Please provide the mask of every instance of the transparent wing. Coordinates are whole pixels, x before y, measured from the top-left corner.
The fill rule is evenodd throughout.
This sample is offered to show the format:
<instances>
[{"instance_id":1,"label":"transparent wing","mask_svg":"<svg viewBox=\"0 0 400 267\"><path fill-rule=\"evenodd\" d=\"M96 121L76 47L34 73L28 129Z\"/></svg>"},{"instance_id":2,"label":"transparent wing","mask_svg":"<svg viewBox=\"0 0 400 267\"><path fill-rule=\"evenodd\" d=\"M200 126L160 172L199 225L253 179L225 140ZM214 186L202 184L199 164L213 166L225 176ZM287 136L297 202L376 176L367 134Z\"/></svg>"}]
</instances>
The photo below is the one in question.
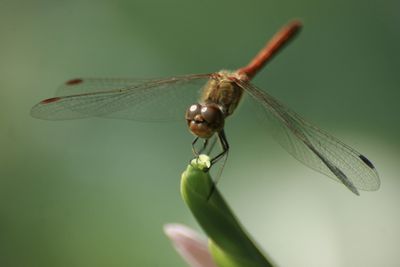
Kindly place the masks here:
<instances>
[{"instance_id":1,"label":"transparent wing","mask_svg":"<svg viewBox=\"0 0 400 267\"><path fill-rule=\"evenodd\" d=\"M377 190L380 186L380 182L378 174L372 163L364 156L327 133L306 121L297 114L286 107L270 95L247 82L237 81L238 85L244 89L254 100L260 104L266 119L269 123L271 132L277 141L292 155L301 162L310 167L342 183L354 193L358 195L357 189L370 191Z\"/></svg>"},{"instance_id":2,"label":"transparent wing","mask_svg":"<svg viewBox=\"0 0 400 267\"><path fill-rule=\"evenodd\" d=\"M200 75L188 75L163 79L141 80L119 79L96 79L92 78L71 80L62 85L57 92L55 97L43 100L34 106L31 111L32 116L38 118L52 120L58 120L73 119L89 117L104 117L128 119L142 121L159 121L178 120L183 118L187 107L196 102L200 91L211 74L202 74Z\"/></svg>"},{"instance_id":3,"label":"transparent wing","mask_svg":"<svg viewBox=\"0 0 400 267\"><path fill-rule=\"evenodd\" d=\"M72 95L89 93L112 90L121 89L129 87L133 87L154 81L164 79L142 79L120 78L78 78L76 79L72 79L64 83L60 86L56 92L55 96L65 96Z\"/></svg>"}]
</instances>

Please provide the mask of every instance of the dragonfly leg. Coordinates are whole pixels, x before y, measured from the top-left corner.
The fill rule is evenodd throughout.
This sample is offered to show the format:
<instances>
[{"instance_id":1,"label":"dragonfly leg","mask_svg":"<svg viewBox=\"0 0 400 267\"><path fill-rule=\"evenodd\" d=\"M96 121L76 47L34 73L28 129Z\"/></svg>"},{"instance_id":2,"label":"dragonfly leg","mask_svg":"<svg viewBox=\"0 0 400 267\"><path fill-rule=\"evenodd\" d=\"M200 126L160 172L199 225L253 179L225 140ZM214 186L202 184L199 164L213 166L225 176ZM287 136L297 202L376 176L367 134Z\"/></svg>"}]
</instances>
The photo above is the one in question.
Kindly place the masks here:
<instances>
[{"instance_id":1,"label":"dragonfly leg","mask_svg":"<svg viewBox=\"0 0 400 267\"><path fill-rule=\"evenodd\" d=\"M212 185L209 194L207 198L207 202L210 199L214 192L216 188L216 184L217 184L220 177L221 177L222 171L225 165L227 158L229 150L229 144L226 137L224 130L223 130L218 133L218 138L221 144L223 151L211 160L211 165L215 164L216 162L225 157L225 158L220 169L217 174L216 179Z\"/></svg>"},{"instance_id":2,"label":"dragonfly leg","mask_svg":"<svg viewBox=\"0 0 400 267\"><path fill-rule=\"evenodd\" d=\"M196 157L200 155L199 154L196 150L195 145L199 139L199 137L197 137L193 140L192 145L192 151L193 153Z\"/></svg>"},{"instance_id":3,"label":"dragonfly leg","mask_svg":"<svg viewBox=\"0 0 400 267\"><path fill-rule=\"evenodd\" d=\"M208 145L209 139L204 139L202 147L197 151L195 146L199 139L199 137L197 137L193 140L192 145L192 150L194 155L197 156L198 156L203 153L206 149Z\"/></svg>"},{"instance_id":4,"label":"dragonfly leg","mask_svg":"<svg viewBox=\"0 0 400 267\"><path fill-rule=\"evenodd\" d=\"M204 139L203 146L202 147L198 152L198 154L202 154L205 150L208 144L209 139Z\"/></svg>"},{"instance_id":5,"label":"dragonfly leg","mask_svg":"<svg viewBox=\"0 0 400 267\"><path fill-rule=\"evenodd\" d=\"M206 155L210 155L213 149L214 148L218 138L217 137L213 138L215 137L211 137L209 140L211 140L211 142L209 142L207 151L205 153ZM211 139L212 138L212 141Z\"/></svg>"},{"instance_id":6,"label":"dragonfly leg","mask_svg":"<svg viewBox=\"0 0 400 267\"><path fill-rule=\"evenodd\" d=\"M229 144L226 137L224 130L220 130L222 131L218 132L218 138L221 144L222 148L222 152L220 153L212 159L211 160L211 165L215 164L218 160L220 160L223 156L229 152Z\"/></svg>"}]
</instances>

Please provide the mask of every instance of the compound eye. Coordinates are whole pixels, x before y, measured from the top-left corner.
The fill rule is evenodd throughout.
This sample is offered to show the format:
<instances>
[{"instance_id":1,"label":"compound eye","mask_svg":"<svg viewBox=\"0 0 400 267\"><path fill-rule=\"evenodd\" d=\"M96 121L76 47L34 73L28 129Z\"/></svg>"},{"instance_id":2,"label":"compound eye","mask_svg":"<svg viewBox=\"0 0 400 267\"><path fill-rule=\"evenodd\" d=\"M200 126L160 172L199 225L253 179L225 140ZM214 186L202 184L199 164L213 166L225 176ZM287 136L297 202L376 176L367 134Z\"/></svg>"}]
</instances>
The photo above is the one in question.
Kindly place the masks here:
<instances>
[{"instance_id":1,"label":"compound eye","mask_svg":"<svg viewBox=\"0 0 400 267\"><path fill-rule=\"evenodd\" d=\"M199 104L193 104L187 109L186 114L185 116L186 120L194 120L196 116L197 115L201 113L202 106Z\"/></svg>"},{"instance_id":2,"label":"compound eye","mask_svg":"<svg viewBox=\"0 0 400 267\"><path fill-rule=\"evenodd\" d=\"M201 109L201 115L211 128L216 129L214 130L222 129L224 124L224 117L222 112L220 108L216 105L206 105L208 106L203 106Z\"/></svg>"}]
</instances>

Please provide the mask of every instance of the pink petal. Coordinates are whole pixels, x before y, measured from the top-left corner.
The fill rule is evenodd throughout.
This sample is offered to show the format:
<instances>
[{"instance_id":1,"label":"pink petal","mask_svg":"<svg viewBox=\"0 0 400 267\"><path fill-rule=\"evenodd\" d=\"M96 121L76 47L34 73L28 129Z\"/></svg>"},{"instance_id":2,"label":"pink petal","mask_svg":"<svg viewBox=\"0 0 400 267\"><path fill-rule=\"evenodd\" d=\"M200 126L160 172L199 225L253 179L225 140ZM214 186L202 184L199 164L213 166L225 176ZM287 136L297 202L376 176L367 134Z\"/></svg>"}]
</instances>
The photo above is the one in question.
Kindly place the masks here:
<instances>
[{"instance_id":1,"label":"pink petal","mask_svg":"<svg viewBox=\"0 0 400 267\"><path fill-rule=\"evenodd\" d=\"M206 240L202 239L195 231L183 225L179 224L168 224L164 226L164 230L165 234L169 237L178 253L182 256L191 267L217 267L213 260L211 255L208 249L208 245Z\"/></svg>"}]
</instances>

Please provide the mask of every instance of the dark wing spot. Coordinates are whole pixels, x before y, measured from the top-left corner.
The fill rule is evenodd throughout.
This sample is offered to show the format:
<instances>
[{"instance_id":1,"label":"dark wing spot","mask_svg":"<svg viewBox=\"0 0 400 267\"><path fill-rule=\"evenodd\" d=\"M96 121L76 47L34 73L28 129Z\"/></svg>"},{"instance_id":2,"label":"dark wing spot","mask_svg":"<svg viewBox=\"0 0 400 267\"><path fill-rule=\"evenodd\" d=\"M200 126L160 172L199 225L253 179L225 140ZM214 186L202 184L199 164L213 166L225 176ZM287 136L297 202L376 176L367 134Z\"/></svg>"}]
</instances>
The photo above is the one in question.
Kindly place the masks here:
<instances>
[{"instance_id":1,"label":"dark wing spot","mask_svg":"<svg viewBox=\"0 0 400 267\"><path fill-rule=\"evenodd\" d=\"M66 82L66 85L75 85L79 84L83 82L83 80L79 78L75 79L73 79Z\"/></svg>"},{"instance_id":2,"label":"dark wing spot","mask_svg":"<svg viewBox=\"0 0 400 267\"><path fill-rule=\"evenodd\" d=\"M373 169L375 168L373 164L364 156L363 155L359 155L359 158L368 166L372 169Z\"/></svg>"},{"instance_id":3,"label":"dark wing spot","mask_svg":"<svg viewBox=\"0 0 400 267\"><path fill-rule=\"evenodd\" d=\"M39 103L43 104L47 104L55 102L59 100L60 99L62 98L58 97L52 97L54 98L49 98L44 100Z\"/></svg>"}]
</instances>

